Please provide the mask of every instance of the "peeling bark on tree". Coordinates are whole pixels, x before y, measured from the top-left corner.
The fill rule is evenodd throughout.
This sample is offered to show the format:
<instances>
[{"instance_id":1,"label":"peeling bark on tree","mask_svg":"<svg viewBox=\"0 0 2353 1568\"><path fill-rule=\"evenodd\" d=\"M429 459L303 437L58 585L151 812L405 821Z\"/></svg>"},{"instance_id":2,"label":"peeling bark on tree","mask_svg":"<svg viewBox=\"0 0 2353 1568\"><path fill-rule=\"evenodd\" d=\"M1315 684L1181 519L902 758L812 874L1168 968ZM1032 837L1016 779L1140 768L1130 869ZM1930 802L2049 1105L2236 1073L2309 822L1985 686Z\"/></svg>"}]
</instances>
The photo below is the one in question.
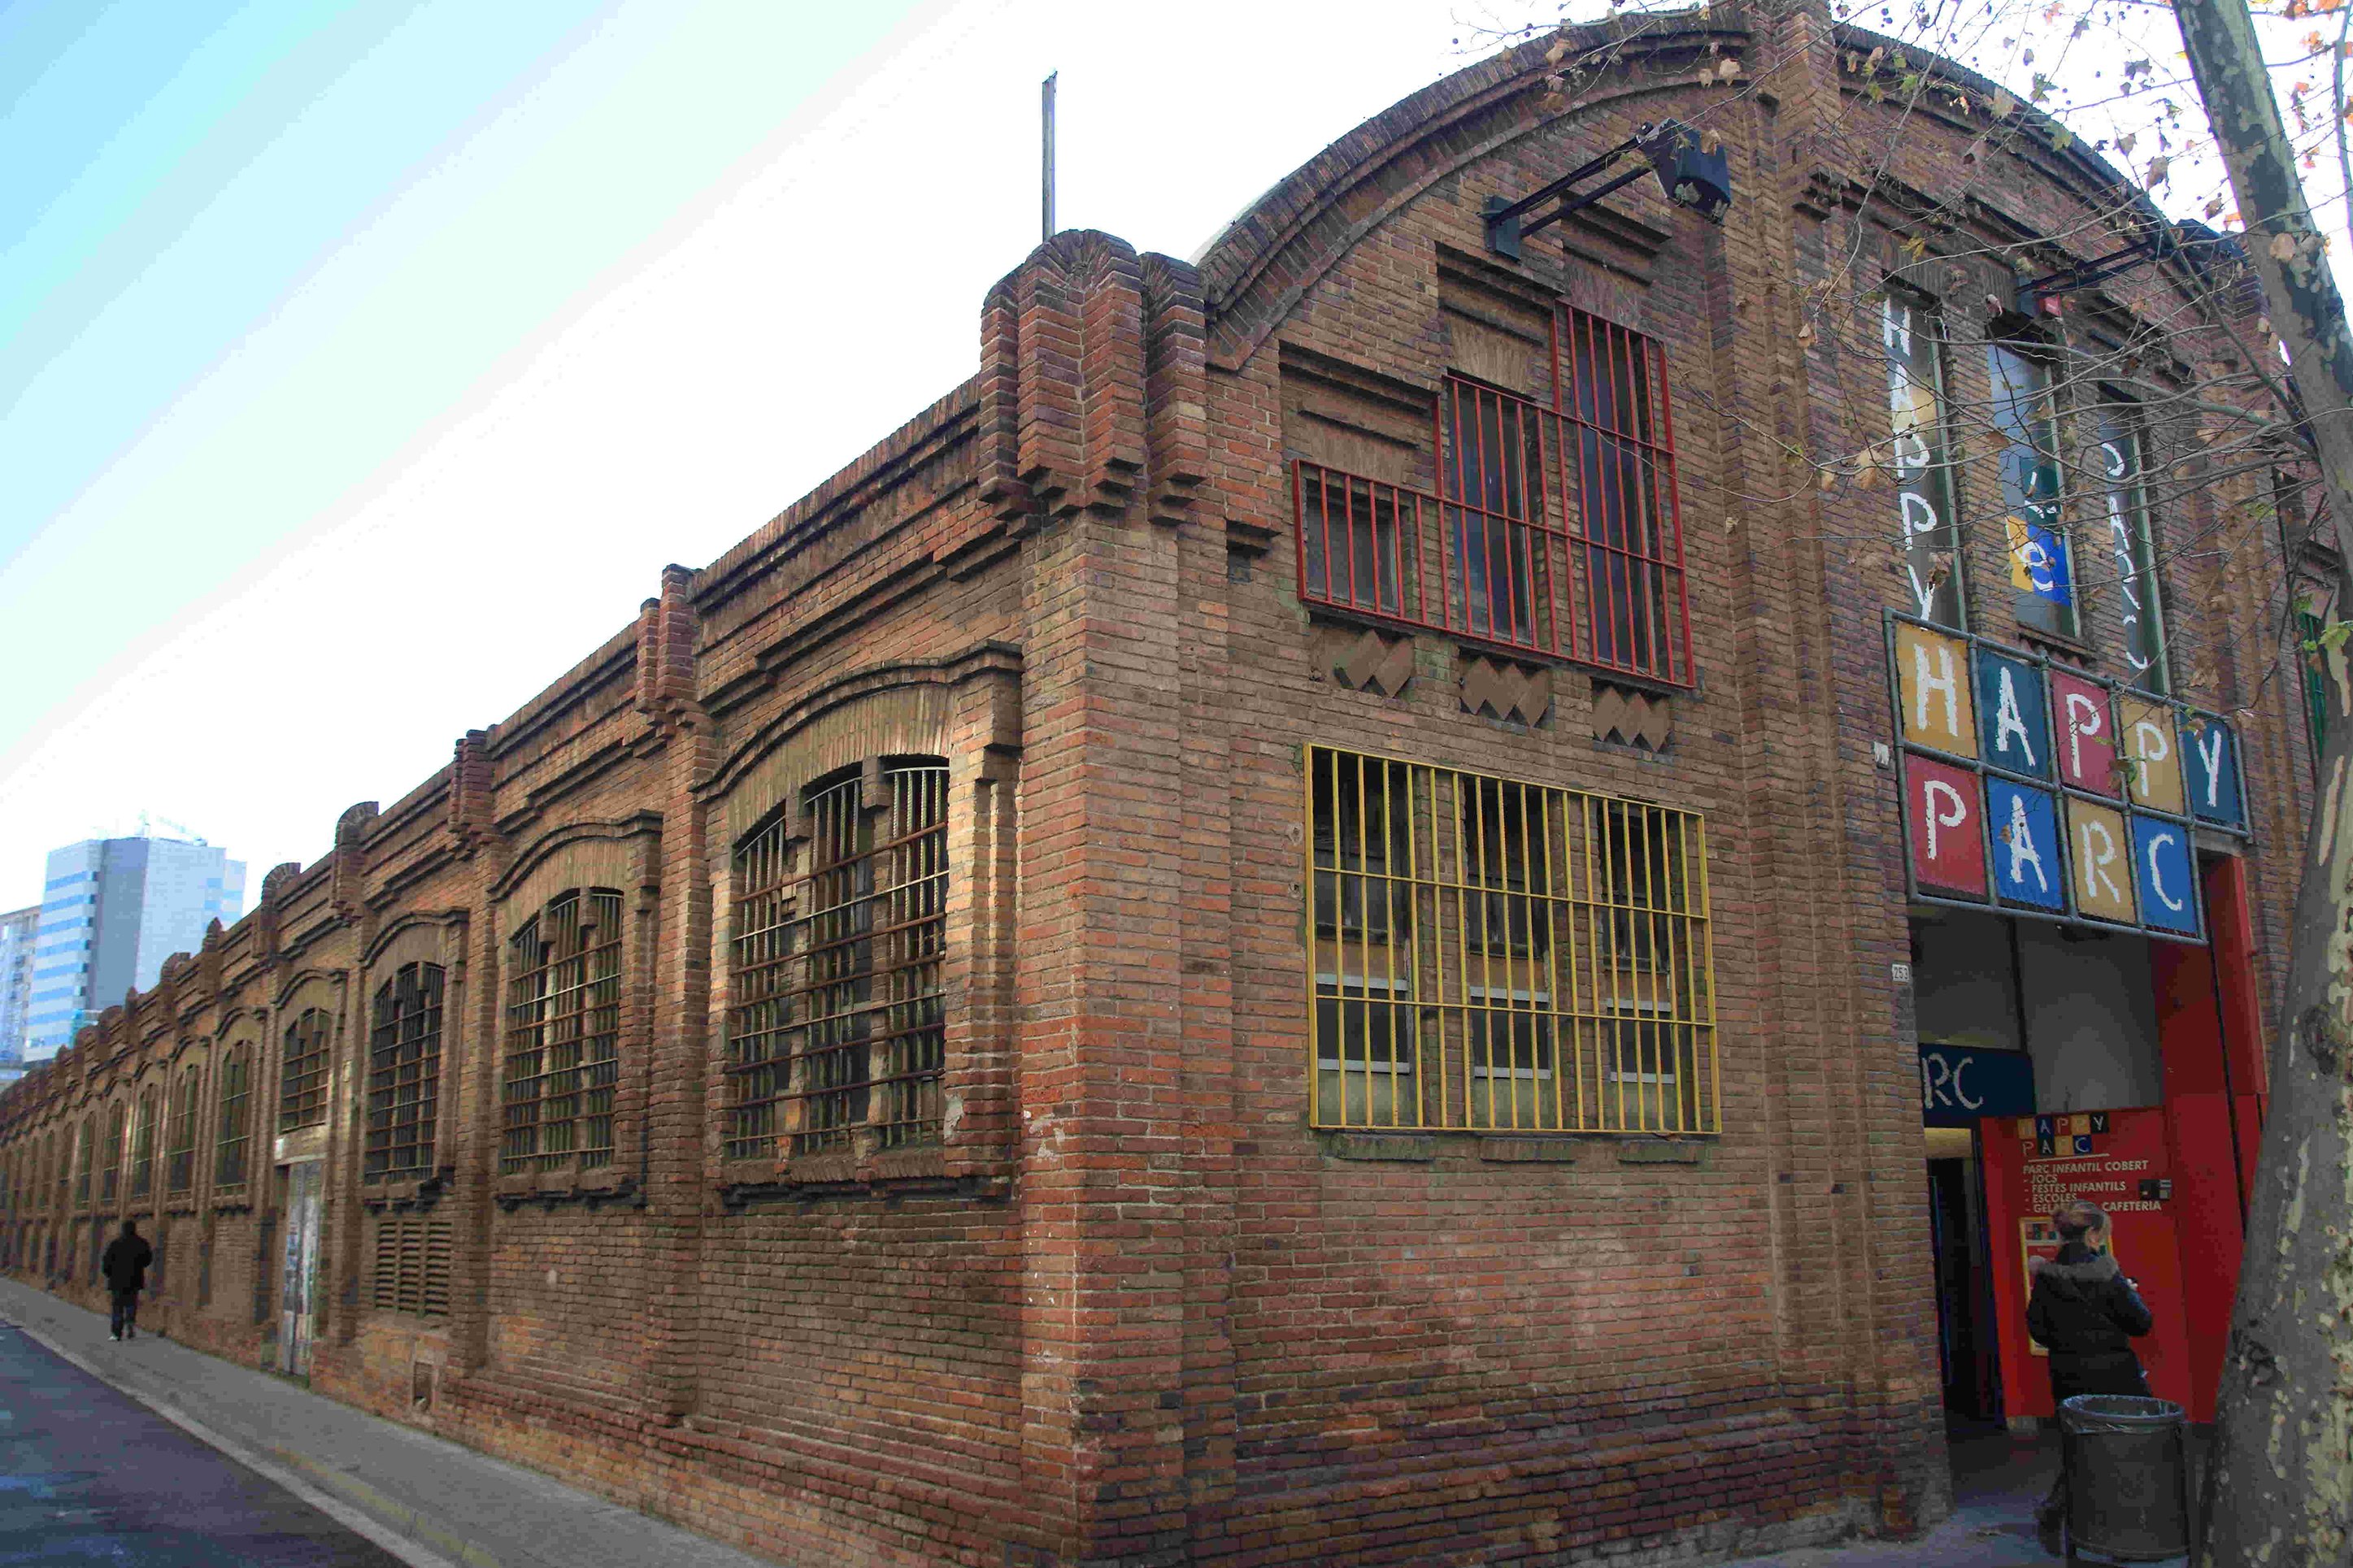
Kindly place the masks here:
<instances>
[{"instance_id":1,"label":"peeling bark on tree","mask_svg":"<svg viewBox=\"0 0 2353 1568\"><path fill-rule=\"evenodd\" d=\"M2287 991L2271 1064L2269 1104L2217 1413L2216 1443L2205 1489L2205 1533L2198 1562L2211 1568L2338 1568L2353 1560L2353 679L2342 647L2327 652L2330 717L2319 792L2293 925ZM2340 555L2353 559L2353 337L2302 190L2244 0L2189 0L2176 8L2189 61L2241 206L2248 243L2318 452ZM2353 582L2340 583L2338 605L2353 607Z\"/></svg>"}]
</instances>

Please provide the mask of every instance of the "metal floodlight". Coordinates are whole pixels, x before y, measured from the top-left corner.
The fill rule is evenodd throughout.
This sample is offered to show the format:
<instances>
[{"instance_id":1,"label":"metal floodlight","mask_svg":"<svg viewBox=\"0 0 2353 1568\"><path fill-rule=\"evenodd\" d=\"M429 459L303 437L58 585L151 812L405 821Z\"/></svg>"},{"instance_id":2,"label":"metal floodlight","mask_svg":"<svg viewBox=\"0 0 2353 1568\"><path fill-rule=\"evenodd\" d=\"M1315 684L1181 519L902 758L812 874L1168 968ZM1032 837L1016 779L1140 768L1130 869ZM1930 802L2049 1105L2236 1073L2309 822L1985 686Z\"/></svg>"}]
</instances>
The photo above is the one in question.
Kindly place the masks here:
<instances>
[{"instance_id":1,"label":"metal floodlight","mask_svg":"<svg viewBox=\"0 0 2353 1568\"><path fill-rule=\"evenodd\" d=\"M2231 237L2220 235L2195 221L2170 222L2158 216L2146 216L2131 242L2107 255L2063 267L2038 278L2020 281L2016 306L2023 315L2057 314L2057 297L2097 285L2143 264L2181 258L2204 279L2212 279L2219 269L2244 264L2244 251Z\"/></svg>"},{"instance_id":2,"label":"metal floodlight","mask_svg":"<svg viewBox=\"0 0 2353 1568\"><path fill-rule=\"evenodd\" d=\"M1515 203L1490 196L1484 213L1488 248L1515 260L1522 258L1522 240L1528 235L1565 218L1641 177L1645 168L1638 166L1582 195L1574 188L1632 153L1641 153L1669 202L1692 209L1712 223L1721 224L1731 205L1727 158L1721 148L1706 151L1700 132L1672 119L1644 124L1630 139ZM1531 220L1525 216L1547 202L1556 204L1551 211Z\"/></svg>"}]
</instances>

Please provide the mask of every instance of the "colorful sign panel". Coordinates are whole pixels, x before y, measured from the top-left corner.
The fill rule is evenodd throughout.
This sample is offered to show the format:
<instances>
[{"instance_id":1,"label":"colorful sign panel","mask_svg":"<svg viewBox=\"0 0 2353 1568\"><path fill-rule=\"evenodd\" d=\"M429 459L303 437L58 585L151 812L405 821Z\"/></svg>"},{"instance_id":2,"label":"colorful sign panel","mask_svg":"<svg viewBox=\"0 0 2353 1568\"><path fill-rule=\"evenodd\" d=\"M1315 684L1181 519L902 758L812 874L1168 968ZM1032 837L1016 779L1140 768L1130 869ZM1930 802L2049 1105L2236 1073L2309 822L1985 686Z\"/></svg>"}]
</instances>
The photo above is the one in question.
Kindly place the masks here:
<instances>
[{"instance_id":1,"label":"colorful sign panel","mask_svg":"<svg viewBox=\"0 0 2353 1568\"><path fill-rule=\"evenodd\" d=\"M2182 1265L2173 1215L2174 1188L2163 1110L2137 1109L2037 1115L1989 1115L1979 1123L1994 1279L1995 1321L2000 1340L2005 1415L2050 1416L2053 1408L2045 1353L2025 1331L2031 1258L2055 1257L2061 1244L2051 1217L2063 1203L2081 1197L2097 1205L2110 1215L2113 1254L2126 1274L2134 1278L2156 1321L2152 1333L2133 1342L2156 1395L2192 1405L2192 1382ZM2211 1410L2192 1406L2192 1419L2211 1419Z\"/></svg>"},{"instance_id":2,"label":"colorful sign panel","mask_svg":"<svg viewBox=\"0 0 2353 1568\"><path fill-rule=\"evenodd\" d=\"M1964 901L2054 919L2137 929L2179 940L2204 941L2194 833L2199 826L2244 833L2246 811L2237 739L2223 719L2122 688L2036 655L1891 614L1889 641L1908 865L1914 896L1932 901Z\"/></svg>"}]
</instances>

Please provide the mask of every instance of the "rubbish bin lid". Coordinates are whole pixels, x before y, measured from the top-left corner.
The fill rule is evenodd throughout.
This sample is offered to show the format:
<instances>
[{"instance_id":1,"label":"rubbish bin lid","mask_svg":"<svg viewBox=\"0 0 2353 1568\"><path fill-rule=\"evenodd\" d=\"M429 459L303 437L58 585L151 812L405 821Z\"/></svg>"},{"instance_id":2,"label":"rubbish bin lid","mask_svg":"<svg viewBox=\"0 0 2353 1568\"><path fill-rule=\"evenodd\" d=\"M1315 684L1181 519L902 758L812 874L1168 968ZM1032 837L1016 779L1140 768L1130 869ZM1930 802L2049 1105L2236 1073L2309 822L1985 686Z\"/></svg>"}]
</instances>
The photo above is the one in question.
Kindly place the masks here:
<instances>
[{"instance_id":1,"label":"rubbish bin lid","mask_svg":"<svg viewBox=\"0 0 2353 1568\"><path fill-rule=\"evenodd\" d=\"M2174 1401L2138 1395L2105 1394L2082 1394L2066 1399L2061 1406L2063 1425L2074 1431L2121 1431L2153 1430L2180 1423L2186 1415L2183 1406Z\"/></svg>"}]
</instances>

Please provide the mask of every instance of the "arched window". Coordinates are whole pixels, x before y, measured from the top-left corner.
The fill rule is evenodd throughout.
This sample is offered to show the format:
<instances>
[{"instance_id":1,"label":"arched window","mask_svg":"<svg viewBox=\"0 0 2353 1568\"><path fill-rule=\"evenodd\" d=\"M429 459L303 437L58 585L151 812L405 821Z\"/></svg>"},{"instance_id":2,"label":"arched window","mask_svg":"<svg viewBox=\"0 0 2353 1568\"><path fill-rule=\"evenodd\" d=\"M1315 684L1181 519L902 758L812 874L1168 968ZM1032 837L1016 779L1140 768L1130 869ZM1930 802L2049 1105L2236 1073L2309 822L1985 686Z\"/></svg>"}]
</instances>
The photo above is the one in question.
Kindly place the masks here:
<instances>
[{"instance_id":1,"label":"arched window","mask_svg":"<svg viewBox=\"0 0 2353 1568\"><path fill-rule=\"evenodd\" d=\"M76 1208L88 1208L91 1199L93 1168L98 1133L98 1121L94 1113L84 1120L79 1133L73 1202Z\"/></svg>"},{"instance_id":2,"label":"arched window","mask_svg":"<svg viewBox=\"0 0 2353 1568\"><path fill-rule=\"evenodd\" d=\"M427 1171L432 1167L443 1009L443 968L422 963L405 965L375 994L371 1037L364 1176L381 1178Z\"/></svg>"},{"instance_id":3,"label":"arched window","mask_svg":"<svg viewBox=\"0 0 2353 1568\"><path fill-rule=\"evenodd\" d=\"M141 1092L138 1100L131 1151L131 1197L134 1200L150 1196L153 1193L159 1101L155 1089L151 1087Z\"/></svg>"},{"instance_id":4,"label":"arched window","mask_svg":"<svg viewBox=\"0 0 2353 1568\"><path fill-rule=\"evenodd\" d=\"M332 1029L329 1015L315 1007L305 1010L286 1031L279 1111L279 1131L285 1132L325 1121Z\"/></svg>"},{"instance_id":5,"label":"arched window","mask_svg":"<svg viewBox=\"0 0 2353 1568\"><path fill-rule=\"evenodd\" d=\"M246 1181L252 1047L241 1044L232 1047L223 1060L219 1079L215 1183L216 1187L239 1186Z\"/></svg>"},{"instance_id":6,"label":"arched window","mask_svg":"<svg viewBox=\"0 0 2353 1568\"><path fill-rule=\"evenodd\" d=\"M621 894L593 888L560 893L512 938L502 1090L501 1172L511 1173L605 1165L612 1158L621 994Z\"/></svg>"},{"instance_id":7,"label":"arched window","mask_svg":"<svg viewBox=\"0 0 2353 1568\"><path fill-rule=\"evenodd\" d=\"M757 1158L775 1153L779 1134L790 1134L795 1153L849 1147L870 1126L884 1148L932 1142L939 1138L944 1032L943 967L945 945L947 770L929 758L882 768L880 798L869 802L862 773L821 784L806 797L807 868L794 877L785 817L748 837L734 856L733 1026L729 1032L727 1157Z\"/></svg>"},{"instance_id":8,"label":"arched window","mask_svg":"<svg viewBox=\"0 0 2353 1568\"><path fill-rule=\"evenodd\" d=\"M124 1145L126 1112L123 1104L118 1101L108 1108L105 1124L106 1131L100 1150L101 1158L100 1196L100 1206L112 1205L121 1194L121 1166Z\"/></svg>"},{"instance_id":9,"label":"arched window","mask_svg":"<svg viewBox=\"0 0 2353 1568\"><path fill-rule=\"evenodd\" d=\"M167 1191L172 1194L189 1193L194 1184L196 1126L200 1106L201 1073L192 1066L183 1072L170 1118L166 1177Z\"/></svg>"}]
</instances>

